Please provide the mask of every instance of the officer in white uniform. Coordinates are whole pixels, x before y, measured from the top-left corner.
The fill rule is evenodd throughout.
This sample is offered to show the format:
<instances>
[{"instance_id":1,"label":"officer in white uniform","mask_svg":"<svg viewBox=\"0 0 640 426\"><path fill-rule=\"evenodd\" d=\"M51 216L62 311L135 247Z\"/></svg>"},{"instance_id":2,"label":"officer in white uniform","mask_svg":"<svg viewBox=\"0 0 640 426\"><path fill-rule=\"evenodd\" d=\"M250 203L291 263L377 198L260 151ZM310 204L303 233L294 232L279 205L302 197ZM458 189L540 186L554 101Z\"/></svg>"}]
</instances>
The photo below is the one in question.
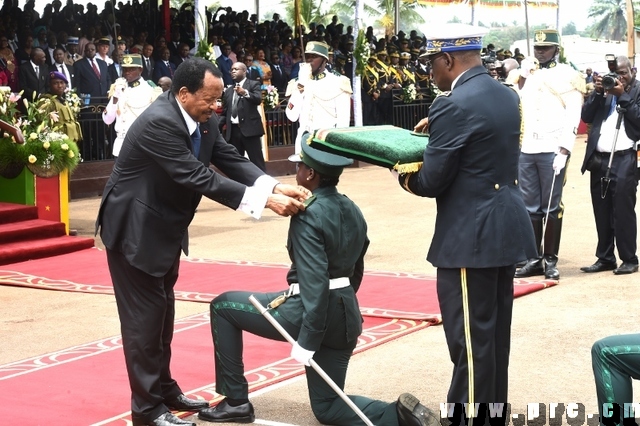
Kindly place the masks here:
<instances>
[{"instance_id":1,"label":"officer in white uniform","mask_svg":"<svg viewBox=\"0 0 640 426\"><path fill-rule=\"evenodd\" d=\"M141 76L143 68L141 54L125 54L122 60L123 77L117 79L109 91L110 100L103 113L103 120L108 126L115 121L115 130L117 134L112 151L114 157L118 156L128 129L138 116L161 94L162 90L150 81L145 81Z\"/></svg>"},{"instance_id":2,"label":"officer in white uniform","mask_svg":"<svg viewBox=\"0 0 640 426\"><path fill-rule=\"evenodd\" d=\"M287 87L286 94L289 98L286 114L291 122L299 121L299 128L295 143L295 154L301 153L301 135L307 131L311 132L318 129L329 128L348 127L350 123L350 99L352 91L349 79L339 74L330 72L325 69L328 59L329 46L325 43L315 41L311 41L306 44L305 55L306 63L301 64L298 78L290 81Z\"/></svg>"},{"instance_id":3,"label":"officer in white uniform","mask_svg":"<svg viewBox=\"0 0 640 426\"><path fill-rule=\"evenodd\" d=\"M560 279L557 265L563 214L563 207L561 199L565 177L567 161L573 148L580 119L585 83L581 74L568 65L557 62L560 49L560 37L558 31L549 29L536 31L534 37L534 53L540 69L533 65L533 60L523 60L519 82L523 121L522 143L519 170L519 177L525 203L531 219L539 253L538 257L531 259L515 273L516 278L543 275L548 279Z\"/></svg>"}]
</instances>

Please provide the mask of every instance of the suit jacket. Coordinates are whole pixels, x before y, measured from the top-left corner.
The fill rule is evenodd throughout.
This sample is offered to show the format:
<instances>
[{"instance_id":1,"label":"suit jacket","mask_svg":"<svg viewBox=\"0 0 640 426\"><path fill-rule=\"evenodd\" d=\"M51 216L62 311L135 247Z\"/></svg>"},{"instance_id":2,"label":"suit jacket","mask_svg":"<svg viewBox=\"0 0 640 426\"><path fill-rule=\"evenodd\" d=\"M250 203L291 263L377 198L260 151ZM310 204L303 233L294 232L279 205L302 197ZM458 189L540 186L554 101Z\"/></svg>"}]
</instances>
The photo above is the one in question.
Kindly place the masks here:
<instances>
[{"instance_id":1,"label":"suit jacket","mask_svg":"<svg viewBox=\"0 0 640 426\"><path fill-rule=\"evenodd\" d=\"M202 194L228 207L235 209L239 206L247 185L251 185L264 173L247 159L239 155L233 146L225 142L219 132L215 113L209 121L200 125L202 138L199 158L193 156L190 136L175 97L169 92L165 92L138 117L128 130L121 150L104 191L96 223L96 234L100 226L102 240L107 248L122 253L131 265L150 275L158 277L165 275L181 249L188 254L188 228ZM210 163L223 172L225 177L208 167Z\"/></svg>"},{"instance_id":2,"label":"suit jacket","mask_svg":"<svg viewBox=\"0 0 640 426\"><path fill-rule=\"evenodd\" d=\"M153 80L153 77L155 65L155 59L152 57L149 58L149 67L147 67L146 60L143 56L142 59L143 63L143 67L142 78L149 81Z\"/></svg>"},{"instance_id":3,"label":"suit jacket","mask_svg":"<svg viewBox=\"0 0 640 426\"><path fill-rule=\"evenodd\" d=\"M262 96L259 82L246 78L242 86L248 93L248 97L239 97L237 106L239 126L242 135L246 137L262 136L264 132L261 116L257 108L262 103ZM226 124L225 140L230 140L231 132L231 111L233 99L233 95L235 92L234 85L226 88L223 94L223 110L220 119L220 124Z\"/></svg>"},{"instance_id":4,"label":"suit jacket","mask_svg":"<svg viewBox=\"0 0 640 426\"><path fill-rule=\"evenodd\" d=\"M297 341L304 349L317 351L323 341L348 342L355 341L362 331L362 319L355 294L358 290L363 277L364 267L364 257L369 244L367 236L367 224L360 210L353 201L338 192L335 186L318 188L314 192L315 199L306 210L291 218L287 246L292 265L287 275L287 283L300 283L300 297L291 298L277 308L278 314L291 323L301 328ZM329 291L329 279L349 277L350 286ZM328 326L335 323L331 317L335 315L344 315L339 322L346 325L346 337L344 328L339 327L341 335L336 335L339 330L333 330ZM340 304L344 312L337 309Z\"/></svg>"},{"instance_id":5,"label":"suit jacket","mask_svg":"<svg viewBox=\"0 0 640 426\"><path fill-rule=\"evenodd\" d=\"M259 70L254 66L250 66L252 67L248 67L247 71L246 76L247 79L259 82L261 86L263 80Z\"/></svg>"},{"instance_id":6,"label":"suit jacket","mask_svg":"<svg viewBox=\"0 0 640 426\"><path fill-rule=\"evenodd\" d=\"M464 72L449 95L436 97L429 111L429 142L423 157L423 166L419 172L400 176L400 181L407 190L420 196L435 197L438 210L433 238L427 258L434 266L445 268L491 268L507 266L537 255L533 231L518 182L520 127L519 98L515 91L492 79L482 65ZM500 110L485 107L489 97L501 106Z\"/></svg>"},{"instance_id":7,"label":"suit jacket","mask_svg":"<svg viewBox=\"0 0 640 426\"><path fill-rule=\"evenodd\" d=\"M288 81L286 74L285 74L281 65L278 65L277 69L275 65L271 65L272 76L271 79L271 84L276 87L279 92L284 92L286 89Z\"/></svg>"},{"instance_id":8,"label":"suit jacket","mask_svg":"<svg viewBox=\"0 0 640 426\"><path fill-rule=\"evenodd\" d=\"M113 64L108 65L108 72L110 80L113 84L117 78L122 77L122 67L120 66L119 72L121 73L119 75L118 70L116 67L115 63L111 63Z\"/></svg>"},{"instance_id":9,"label":"suit jacket","mask_svg":"<svg viewBox=\"0 0 640 426\"><path fill-rule=\"evenodd\" d=\"M159 60L155 62L153 77L153 81L157 83L157 82L162 76L166 76L172 79L176 69L176 65L170 62L166 65L163 60Z\"/></svg>"},{"instance_id":10,"label":"suit jacket","mask_svg":"<svg viewBox=\"0 0 640 426\"><path fill-rule=\"evenodd\" d=\"M104 100L106 104L106 99L95 99L98 98L105 98L112 82L109 75L107 64L103 61L96 58L96 63L100 72L100 78L96 75L88 58L84 58L74 64L75 72L75 86L78 94L91 94L91 103L96 103Z\"/></svg>"},{"instance_id":11,"label":"suit jacket","mask_svg":"<svg viewBox=\"0 0 640 426\"><path fill-rule=\"evenodd\" d=\"M594 90L589 96L583 105L582 110L581 117L584 122L592 124L587 143L585 155L581 170L584 175L587 163L595 151L600 137L602 124L610 110L613 99L613 95L604 96L599 94ZM619 106L626 109L623 116L625 130L626 134L632 141L636 142L640 140L640 82L635 79L629 93L624 93L618 98L617 103Z\"/></svg>"},{"instance_id":12,"label":"suit jacket","mask_svg":"<svg viewBox=\"0 0 640 426\"><path fill-rule=\"evenodd\" d=\"M24 92L22 97L30 102L33 100L34 92L36 97L39 95L48 91L48 67L46 64L39 67L39 77L37 76L33 67L30 61L23 63L19 68L19 79L20 89L25 91Z\"/></svg>"},{"instance_id":13,"label":"suit jacket","mask_svg":"<svg viewBox=\"0 0 640 426\"><path fill-rule=\"evenodd\" d=\"M70 79L68 87L71 89L76 88L73 84L75 80L75 71L73 66L65 63L63 63L64 67L67 71L69 75ZM60 72L58 68L58 64L54 64L49 68L49 72L57 71Z\"/></svg>"}]
</instances>

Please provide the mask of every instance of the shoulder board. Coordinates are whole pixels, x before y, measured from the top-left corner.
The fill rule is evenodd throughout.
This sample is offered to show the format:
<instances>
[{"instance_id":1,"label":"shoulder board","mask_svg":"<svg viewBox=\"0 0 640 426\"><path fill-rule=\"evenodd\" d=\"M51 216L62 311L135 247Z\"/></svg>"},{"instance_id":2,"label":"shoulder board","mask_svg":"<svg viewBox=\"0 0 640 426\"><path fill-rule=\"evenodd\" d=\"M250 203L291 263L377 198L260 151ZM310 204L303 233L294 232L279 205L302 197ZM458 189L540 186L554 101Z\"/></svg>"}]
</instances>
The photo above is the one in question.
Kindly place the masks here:
<instances>
[{"instance_id":1,"label":"shoulder board","mask_svg":"<svg viewBox=\"0 0 640 426\"><path fill-rule=\"evenodd\" d=\"M337 69L333 69L332 68L331 73L337 76L341 76L343 75L336 70Z\"/></svg>"},{"instance_id":2,"label":"shoulder board","mask_svg":"<svg viewBox=\"0 0 640 426\"><path fill-rule=\"evenodd\" d=\"M443 91L445 92L441 92L437 94L436 98L439 97L448 96L453 92L449 91Z\"/></svg>"},{"instance_id":3,"label":"shoulder board","mask_svg":"<svg viewBox=\"0 0 640 426\"><path fill-rule=\"evenodd\" d=\"M149 86L154 87L152 88L158 87L154 82L150 80L146 80L146 82L147 82Z\"/></svg>"},{"instance_id":4,"label":"shoulder board","mask_svg":"<svg viewBox=\"0 0 640 426\"><path fill-rule=\"evenodd\" d=\"M316 201L316 197L317 196L313 195L307 199L303 202L303 204L305 207L306 208L308 207Z\"/></svg>"}]
</instances>

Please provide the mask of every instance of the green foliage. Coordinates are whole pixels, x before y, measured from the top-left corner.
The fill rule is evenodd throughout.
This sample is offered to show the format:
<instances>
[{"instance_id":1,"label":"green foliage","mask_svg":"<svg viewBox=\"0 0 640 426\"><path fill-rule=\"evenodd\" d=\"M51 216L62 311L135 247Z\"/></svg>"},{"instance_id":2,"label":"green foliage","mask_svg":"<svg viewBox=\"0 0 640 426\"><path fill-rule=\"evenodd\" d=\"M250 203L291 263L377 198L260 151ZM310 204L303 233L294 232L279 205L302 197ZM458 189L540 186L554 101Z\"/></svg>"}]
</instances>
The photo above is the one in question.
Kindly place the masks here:
<instances>
[{"instance_id":1,"label":"green foliage","mask_svg":"<svg viewBox=\"0 0 640 426\"><path fill-rule=\"evenodd\" d=\"M618 41L626 40L627 26L626 0L594 0L594 1L588 12L588 17L597 19L595 24L590 27L590 37L603 38ZM640 2L633 1L634 12L640 8Z\"/></svg>"},{"instance_id":2,"label":"green foliage","mask_svg":"<svg viewBox=\"0 0 640 426\"><path fill-rule=\"evenodd\" d=\"M576 26L574 22L569 22L568 24L564 26L562 30L562 34L563 36L574 35L578 34L578 31Z\"/></svg>"}]
</instances>

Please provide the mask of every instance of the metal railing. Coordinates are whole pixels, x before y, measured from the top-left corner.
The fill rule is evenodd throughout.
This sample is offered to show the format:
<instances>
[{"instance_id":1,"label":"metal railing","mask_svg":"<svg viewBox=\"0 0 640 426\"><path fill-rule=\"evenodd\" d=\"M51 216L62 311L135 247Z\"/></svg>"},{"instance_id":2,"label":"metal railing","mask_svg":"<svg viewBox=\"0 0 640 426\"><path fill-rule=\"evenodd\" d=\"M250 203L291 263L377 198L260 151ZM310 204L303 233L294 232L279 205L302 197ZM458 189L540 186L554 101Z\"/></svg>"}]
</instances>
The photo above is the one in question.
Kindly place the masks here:
<instances>
[{"instance_id":1,"label":"metal railing","mask_svg":"<svg viewBox=\"0 0 640 426\"><path fill-rule=\"evenodd\" d=\"M116 136L114 125L105 125L102 119L102 113L106 106L108 98L94 98L91 104L83 107L79 117L79 121L82 127L83 139L79 144L82 156L84 162L105 160L112 159L112 146ZM293 146L296 138L298 123L292 123L286 116L285 111L287 104L284 93L279 93L280 101L277 108L264 112L267 143L267 147ZM427 116L432 99L428 90L419 88L416 100L410 103L405 103L402 98L402 90L393 90L393 125L399 127L410 130L423 118Z\"/></svg>"}]
</instances>

